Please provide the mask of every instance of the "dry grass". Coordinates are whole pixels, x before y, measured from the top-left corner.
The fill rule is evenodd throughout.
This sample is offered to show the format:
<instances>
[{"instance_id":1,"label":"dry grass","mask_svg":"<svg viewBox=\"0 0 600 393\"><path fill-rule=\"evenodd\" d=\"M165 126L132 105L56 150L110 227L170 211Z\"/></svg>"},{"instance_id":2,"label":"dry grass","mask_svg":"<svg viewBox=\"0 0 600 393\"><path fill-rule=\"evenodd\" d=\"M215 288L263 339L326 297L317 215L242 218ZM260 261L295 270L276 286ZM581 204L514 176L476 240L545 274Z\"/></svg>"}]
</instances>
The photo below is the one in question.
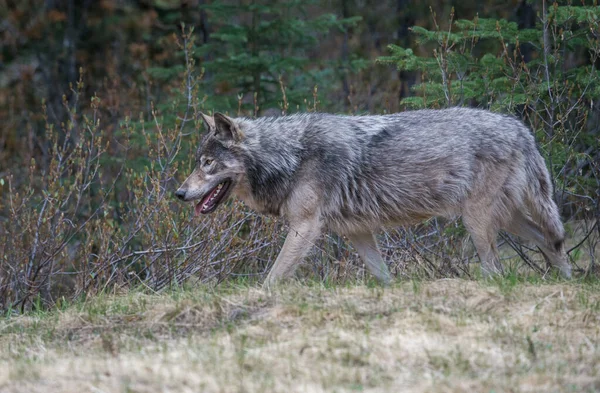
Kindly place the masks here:
<instances>
[{"instance_id":1,"label":"dry grass","mask_svg":"<svg viewBox=\"0 0 600 393\"><path fill-rule=\"evenodd\" d=\"M60 311L3 318L0 322L0 392L295 392L346 391L399 392L552 392L556 391L589 392L600 390L600 292L597 284L567 283L517 283L507 280L494 284L460 280L440 280L431 282L404 282L387 289L360 285L332 288L315 285L292 284L269 293L255 287L244 285L216 289L200 288L162 295L132 294L96 298L90 302L65 307Z\"/></svg>"}]
</instances>

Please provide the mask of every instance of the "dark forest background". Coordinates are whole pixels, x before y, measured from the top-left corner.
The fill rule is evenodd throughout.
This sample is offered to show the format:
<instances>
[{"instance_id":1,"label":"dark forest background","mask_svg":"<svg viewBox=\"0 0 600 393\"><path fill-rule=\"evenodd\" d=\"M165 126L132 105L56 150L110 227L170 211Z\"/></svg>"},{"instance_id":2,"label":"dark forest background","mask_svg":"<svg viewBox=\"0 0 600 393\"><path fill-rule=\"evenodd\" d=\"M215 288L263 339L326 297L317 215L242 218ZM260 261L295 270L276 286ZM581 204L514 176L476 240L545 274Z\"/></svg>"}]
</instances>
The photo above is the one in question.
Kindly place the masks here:
<instances>
[{"instance_id":1,"label":"dark forest background","mask_svg":"<svg viewBox=\"0 0 600 393\"><path fill-rule=\"evenodd\" d=\"M441 2L404 0L368 2L361 0L310 1L106 0L0 0L0 308L14 309L55 304L58 300L141 283L155 289L188 281L219 282L231 277L260 277L276 256L286 223L253 215L235 201L214 215L193 221L189 207L173 201L172 192L190 170L192 153L203 129L197 113L217 111L246 116L278 115L302 111L322 111L338 113L388 113L423 107L473 106L513 114L530 126L551 169L559 204L573 243L568 253L581 274L594 274L600 231L598 224L600 105L600 10L596 2L496 1ZM459 223L434 220L417 227L386 231L380 240L395 275L438 277L474 274L468 265L477 259ZM327 279L363 278L352 249L333 235L321 241L304 272ZM515 270L524 268L543 275L547 270L539 253L507 236L502 241L514 253L505 257Z\"/></svg>"}]
</instances>

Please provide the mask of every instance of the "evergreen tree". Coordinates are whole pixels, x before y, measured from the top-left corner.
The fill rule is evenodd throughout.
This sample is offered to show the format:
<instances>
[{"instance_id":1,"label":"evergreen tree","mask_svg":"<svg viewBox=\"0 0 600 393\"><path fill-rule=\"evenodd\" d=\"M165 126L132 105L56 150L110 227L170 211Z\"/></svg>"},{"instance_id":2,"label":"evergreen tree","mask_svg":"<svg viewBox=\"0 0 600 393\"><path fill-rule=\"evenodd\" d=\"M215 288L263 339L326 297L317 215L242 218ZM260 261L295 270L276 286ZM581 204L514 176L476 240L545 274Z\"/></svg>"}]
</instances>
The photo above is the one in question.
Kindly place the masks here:
<instances>
[{"instance_id":1,"label":"evergreen tree","mask_svg":"<svg viewBox=\"0 0 600 393\"><path fill-rule=\"evenodd\" d=\"M252 0L233 4L227 1L216 1L203 6L212 19L222 21L211 35L211 40L199 48L196 53L206 71L208 78L216 92L223 95L223 102L219 103L219 107L237 108L236 96L236 92L244 109L259 109L275 108L289 105L293 111L297 108L305 109L305 99L312 97L316 85L322 86L334 81L333 61L324 60L318 53L319 40L334 28L342 30L358 21L357 17L341 19L332 14L324 14L314 17L308 15L307 9L317 2L296 0L278 1L264 1L260 2ZM286 96L287 104L282 102L282 84L287 89Z\"/></svg>"}]
</instances>

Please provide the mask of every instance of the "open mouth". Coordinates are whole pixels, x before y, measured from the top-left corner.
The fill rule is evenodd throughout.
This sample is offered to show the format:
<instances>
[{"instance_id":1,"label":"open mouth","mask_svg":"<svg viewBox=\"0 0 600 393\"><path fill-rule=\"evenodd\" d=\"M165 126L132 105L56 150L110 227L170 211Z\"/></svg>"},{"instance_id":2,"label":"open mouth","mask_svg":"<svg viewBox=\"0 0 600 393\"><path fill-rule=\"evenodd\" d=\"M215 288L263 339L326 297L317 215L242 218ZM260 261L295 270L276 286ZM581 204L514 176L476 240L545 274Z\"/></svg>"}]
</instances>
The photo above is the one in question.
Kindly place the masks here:
<instances>
[{"instance_id":1,"label":"open mouth","mask_svg":"<svg viewBox=\"0 0 600 393\"><path fill-rule=\"evenodd\" d=\"M207 214L213 212L217 207L225 198L231 184L231 180L225 180L224 182L220 183L207 194L199 203L195 205L195 215L203 214Z\"/></svg>"}]
</instances>

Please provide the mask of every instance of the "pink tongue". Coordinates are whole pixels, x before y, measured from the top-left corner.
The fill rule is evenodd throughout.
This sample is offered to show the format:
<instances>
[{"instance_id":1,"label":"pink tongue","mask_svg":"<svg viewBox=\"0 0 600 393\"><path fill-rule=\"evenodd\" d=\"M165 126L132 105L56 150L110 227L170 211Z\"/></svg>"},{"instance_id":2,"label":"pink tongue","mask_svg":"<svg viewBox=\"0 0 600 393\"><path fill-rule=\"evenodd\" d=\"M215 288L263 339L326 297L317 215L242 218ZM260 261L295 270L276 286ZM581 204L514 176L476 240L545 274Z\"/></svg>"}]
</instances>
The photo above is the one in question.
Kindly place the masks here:
<instances>
[{"instance_id":1,"label":"pink tongue","mask_svg":"<svg viewBox=\"0 0 600 393\"><path fill-rule=\"evenodd\" d=\"M201 212L202 208L202 200L200 203L196 204L194 210L194 214L195 216L199 216Z\"/></svg>"},{"instance_id":2,"label":"pink tongue","mask_svg":"<svg viewBox=\"0 0 600 393\"><path fill-rule=\"evenodd\" d=\"M195 205L194 212L195 216L199 216L202 212L203 206L206 202L207 203L216 191L217 189L217 187L215 187L209 194L198 203Z\"/></svg>"}]
</instances>

